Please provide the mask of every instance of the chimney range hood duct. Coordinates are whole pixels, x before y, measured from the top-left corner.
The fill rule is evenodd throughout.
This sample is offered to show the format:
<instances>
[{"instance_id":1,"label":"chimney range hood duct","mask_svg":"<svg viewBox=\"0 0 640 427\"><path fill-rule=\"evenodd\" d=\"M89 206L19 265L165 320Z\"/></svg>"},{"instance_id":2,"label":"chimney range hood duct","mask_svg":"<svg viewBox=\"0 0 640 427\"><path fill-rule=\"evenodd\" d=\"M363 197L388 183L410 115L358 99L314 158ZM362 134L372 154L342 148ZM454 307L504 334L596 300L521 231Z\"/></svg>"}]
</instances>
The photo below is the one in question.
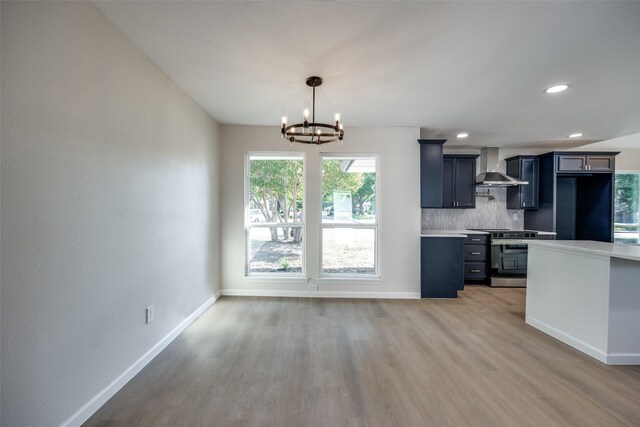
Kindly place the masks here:
<instances>
[{"instance_id":1,"label":"chimney range hood duct","mask_svg":"<svg viewBox=\"0 0 640 427\"><path fill-rule=\"evenodd\" d=\"M498 158L499 149L494 147L487 147L481 150L480 163L480 169L481 173L476 177L476 186L499 187L509 187L521 185L527 185L528 181L523 181L497 171L499 164L499 156Z\"/></svg>"}]
</instances>

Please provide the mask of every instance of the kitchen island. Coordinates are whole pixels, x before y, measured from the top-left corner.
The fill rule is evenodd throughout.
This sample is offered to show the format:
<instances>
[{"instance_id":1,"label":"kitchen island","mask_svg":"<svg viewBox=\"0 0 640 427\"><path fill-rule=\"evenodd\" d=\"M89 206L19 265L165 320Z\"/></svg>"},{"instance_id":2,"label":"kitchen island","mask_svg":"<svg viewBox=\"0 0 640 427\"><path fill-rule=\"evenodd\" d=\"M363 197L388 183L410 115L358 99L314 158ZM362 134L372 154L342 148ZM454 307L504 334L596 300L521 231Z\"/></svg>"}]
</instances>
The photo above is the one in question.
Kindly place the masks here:
<instances>
[{"instance_id":1,"label":"kitchen island","mask_svg":"<svg viewBox=\"0 0 640 427\"><path fill-rule=\"evenodd\" d=\"M530 240L529 251L526 303L526 323L606 364L615 365L640 365L640 246L590 241L570 241Z\"/></svg>"}]
</instances>

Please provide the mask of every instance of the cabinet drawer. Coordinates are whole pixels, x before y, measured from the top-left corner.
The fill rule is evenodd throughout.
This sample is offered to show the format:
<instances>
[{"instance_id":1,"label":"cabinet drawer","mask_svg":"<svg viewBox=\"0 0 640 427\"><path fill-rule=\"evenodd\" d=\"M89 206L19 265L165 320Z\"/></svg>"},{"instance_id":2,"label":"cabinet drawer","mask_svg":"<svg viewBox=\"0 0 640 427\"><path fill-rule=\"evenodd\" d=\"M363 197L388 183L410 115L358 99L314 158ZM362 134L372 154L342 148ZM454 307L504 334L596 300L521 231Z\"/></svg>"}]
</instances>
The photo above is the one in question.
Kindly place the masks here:
<instances>
[{"instance_id":1,"label":"cabinet drawer","mask_svg":"<svg viewBox=\"0 0 640 427\"><path fill-rule=\"evenodd\" d=\"M469 236L464 239L464 244L467 245L486 245L487 243L487 236L485 235L481 235L477 234L479 235L467 235Z\"/></svg>"},{"instance_id":2,"label":"cabinet drawer","mask_svg":"<svg viewBox=\"0 0 640 427\"><path fill-rule=\"evenodd\" d=\"M464 261L486 261L486 245L464 245Z\"/></svg>"},{"instance_id":3,"label":"cabinet drawer","mask_svg":"<svg viewBox=\"0 0 640 427\"><path fill-rule=\"evenodd\" d=\"M486 278L486 263L464 263L464 276L465 280L481 280Z\"/></svg>"}]
</instances>

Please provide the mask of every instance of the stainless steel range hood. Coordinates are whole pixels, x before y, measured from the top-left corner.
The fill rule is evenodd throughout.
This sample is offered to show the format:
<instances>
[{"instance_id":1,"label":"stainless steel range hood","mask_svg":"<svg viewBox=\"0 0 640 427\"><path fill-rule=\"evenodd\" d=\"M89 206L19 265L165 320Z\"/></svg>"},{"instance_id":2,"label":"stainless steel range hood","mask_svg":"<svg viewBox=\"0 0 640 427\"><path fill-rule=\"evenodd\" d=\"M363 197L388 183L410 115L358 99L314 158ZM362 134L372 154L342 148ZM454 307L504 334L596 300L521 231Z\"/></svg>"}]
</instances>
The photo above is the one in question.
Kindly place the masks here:
<instances>
[{"instance_id":1,"label":"stainless steel range hood","mask_svg":"<svg viewBox=\"0 0 640 427\"><path fill-rule=\"evenodd\" d=\"M527 185L528 181L523 181L498 171L499 161L499 148L493 147L486 147L481 150L480 163L480 169L481 173L476 177L476 186L499 187L509 187L521 185Z\"/></svg>"}]
</instances>

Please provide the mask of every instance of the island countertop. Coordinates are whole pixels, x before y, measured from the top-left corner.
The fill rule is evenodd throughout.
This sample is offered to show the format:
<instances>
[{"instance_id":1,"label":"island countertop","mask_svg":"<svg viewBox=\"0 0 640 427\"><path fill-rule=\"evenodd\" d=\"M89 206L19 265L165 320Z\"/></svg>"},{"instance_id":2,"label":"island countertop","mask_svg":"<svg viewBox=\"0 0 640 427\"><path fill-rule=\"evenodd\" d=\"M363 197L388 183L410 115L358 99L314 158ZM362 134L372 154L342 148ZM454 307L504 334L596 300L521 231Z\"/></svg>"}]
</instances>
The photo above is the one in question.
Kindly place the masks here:
<instances>
[{"instance_id":1,"label":"island countertop","mask_svg":"<svg viewBox=\"0 0 640 427\"><path fill-rule=\"evenodd\" d=\"M567 250L591 254L631 260L636 261L640 261L640 246L629 244L620 244L592 241L560 240L530 240L526 242L531 246L533 245Z\"/></svg>"}]
</instances>

